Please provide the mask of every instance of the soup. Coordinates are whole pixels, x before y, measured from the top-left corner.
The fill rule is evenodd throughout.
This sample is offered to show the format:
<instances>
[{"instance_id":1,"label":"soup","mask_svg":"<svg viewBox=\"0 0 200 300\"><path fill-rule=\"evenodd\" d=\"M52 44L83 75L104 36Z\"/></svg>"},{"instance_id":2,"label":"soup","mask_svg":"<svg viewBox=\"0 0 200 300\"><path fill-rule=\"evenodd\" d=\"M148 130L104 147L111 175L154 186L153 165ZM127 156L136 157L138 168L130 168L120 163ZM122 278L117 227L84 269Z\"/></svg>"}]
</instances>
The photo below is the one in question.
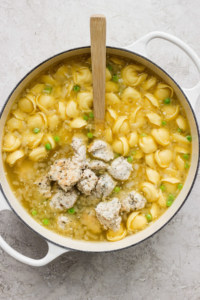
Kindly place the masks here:
<instances>
[{"instance_id":1,"label":"soup","mask_svg":"<svg viewBox=\"0 0 200 300\"><path fill-rule=\"evenodd\" d=\"M132 61L113 56L107 56L106 81L106 91L105 95L106 105L105 129L96 129L94 124L91 61L89 56L80 56L53 67L39 76L29 84L13 105L6 121L2 145L2 152L6 175L16 197L33 218L43 226L60 234L71 238L98 241L108 240L113 242L144 229L155 221L172 205L183 186L190 166L190 159L192 139L188 122L183 108L170 86L165 83L143 66Z\"/></svg>"}]
</instances>

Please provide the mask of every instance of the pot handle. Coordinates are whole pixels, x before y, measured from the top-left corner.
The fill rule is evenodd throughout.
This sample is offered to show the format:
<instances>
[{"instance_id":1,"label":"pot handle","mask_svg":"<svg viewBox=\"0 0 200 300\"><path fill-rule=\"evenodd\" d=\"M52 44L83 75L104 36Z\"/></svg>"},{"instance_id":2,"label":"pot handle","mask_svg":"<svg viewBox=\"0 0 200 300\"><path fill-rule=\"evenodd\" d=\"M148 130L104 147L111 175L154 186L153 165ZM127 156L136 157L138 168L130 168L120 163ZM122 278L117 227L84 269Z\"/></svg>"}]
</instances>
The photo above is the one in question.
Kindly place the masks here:
<instances>
[{"instance_id":1,"label":"pot handle","mask_svg":"<svg viewBox=\"0 0 200 300\"><path fill-rule=\"evenodd\" d=\"M195 65L200 75L200 60L199 58L193 49L184 42L178 38L170 34L163 32L158 31L154 31L149 33L138 40L132 44L126 47L125 48L140 54L146 57L148 57L146 49L147 49L147 46L150 41L156 38L160 38L168 41L174 44L183 50L191 59ZM190 88L182 88L182 89L190 101L191 104L194 110L197 101L200 94L200 80L194 87Z\"/></svg>"},{"instance_id":2,"label":"pot handle","mask_svg":"<svg viewBox=\"0 0 200 300\"><path fill-rule=\"evenodd\" d=\"M20 253L14 249L4 240L2 236L0 236L0 244L1 248L11 256L17 260L23 263L31 266L38 267L43 266L49 263L64 253L70 251L70 250L57 246L47 241L48 247L48 251L46 255L46 256L41 259L33 259L26 256ZM0 211L7 210L11 210L10 206L8 204L2 194L1 192L0 194Z\"/></svg>"}]
</instances>

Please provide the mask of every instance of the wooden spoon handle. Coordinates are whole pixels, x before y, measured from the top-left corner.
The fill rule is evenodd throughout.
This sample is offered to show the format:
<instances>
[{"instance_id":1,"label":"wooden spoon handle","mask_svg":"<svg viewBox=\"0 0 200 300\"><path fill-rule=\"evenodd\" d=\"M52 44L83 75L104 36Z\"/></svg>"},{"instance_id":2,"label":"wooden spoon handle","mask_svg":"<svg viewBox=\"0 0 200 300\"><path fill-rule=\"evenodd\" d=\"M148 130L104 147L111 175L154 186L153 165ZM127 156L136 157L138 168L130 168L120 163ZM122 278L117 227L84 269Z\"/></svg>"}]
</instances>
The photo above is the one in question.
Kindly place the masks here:
<instances>
[{"instance_id":1,"label":"wooden spoon handle","mask_svg":"<svg viewBox=\"0 0 200 300\"><path fill-rule=\"evenodd\" d=\"M96 124L103 124L105 116L105 83L106 61L106 19L104 15L92 15L90 19L90 24L91 46L92 72L93 82L93 95L94 115Z\"/></svg>"}]
</instances>

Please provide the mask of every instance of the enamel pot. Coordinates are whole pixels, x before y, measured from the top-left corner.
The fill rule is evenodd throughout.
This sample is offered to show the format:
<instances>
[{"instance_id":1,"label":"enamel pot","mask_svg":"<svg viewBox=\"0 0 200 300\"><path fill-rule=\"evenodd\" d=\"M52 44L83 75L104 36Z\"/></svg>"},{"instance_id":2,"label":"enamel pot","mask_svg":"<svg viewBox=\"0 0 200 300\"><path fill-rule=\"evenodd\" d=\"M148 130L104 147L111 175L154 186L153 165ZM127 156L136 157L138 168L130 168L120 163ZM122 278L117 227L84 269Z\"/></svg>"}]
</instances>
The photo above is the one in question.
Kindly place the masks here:
<instances>
[{"instance_id":1,"label":"enamel pot","mask_svg":"<svg viewBox=\"0 0 200 300\"><path fill-rule=\"evenodd\" d=\"M183 89L162 69L153 62L147 58L146 51L146 47L149 41L155 38L161 38L169 41L183 50L192 60L200 73L200 60L193 50L178 38L168 34L160 32L152 32L143 37L133 44L125 48L121 48L107 47L107 53L117 55L134 60L150 69L172 87L185 110L190 124L191 132L193 138L192 143L192 153L190 170L183 188L171 207L154 223L146 229L135 234L128 236L122 240L115 242L92 242L73 239L59 235L42 226L34 220L22 206L13 193L6 178L5 172L3 166L2 155L0 159L0 210L12 210L26 225L45 239L48 244L48 252L44 258L36 260L25 256L19 253L15 250L0 236L0 246L8 253L17 260L29 265L36 266L43 266L62 254L66 252L76 250L88 252L105 252L119 250L138 244L151 236L157 232L169 222L172 218L177 213L188 197L194 184L195 179L197 174L199 158L199 137L197 121L195 117L194 109L198 97L200 93L200 82L191 89ZM52 57L43 62L28 73L17 85L13 90L6 101L2 109L0 117L0 138L2 141L3 128L12 104L27 84L31 81L41 72L47 69L51 66L59 63L66 59L79 55L90 53L90 47L82 47L63 52Z\"/></svg>"}]
</instances>

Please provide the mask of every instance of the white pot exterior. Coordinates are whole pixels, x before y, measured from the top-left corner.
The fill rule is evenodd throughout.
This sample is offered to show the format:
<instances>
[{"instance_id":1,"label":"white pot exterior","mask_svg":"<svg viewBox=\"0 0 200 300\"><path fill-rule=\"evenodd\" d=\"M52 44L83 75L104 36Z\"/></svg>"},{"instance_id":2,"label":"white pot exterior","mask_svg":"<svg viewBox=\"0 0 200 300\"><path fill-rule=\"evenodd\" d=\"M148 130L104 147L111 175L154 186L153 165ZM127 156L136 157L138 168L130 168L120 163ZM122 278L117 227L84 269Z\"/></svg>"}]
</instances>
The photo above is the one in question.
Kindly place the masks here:
<instances>
[{"instance_id":1,"label":"white pot exterior","mask_svg":"<svg viewBox=\"0 0 200 300\"><path fill-rule=\"evenodd\" d=\"M146 239L162 228L178 211L188 196L194 183L195 178L197 173L199 157L199 138L197 124L192 110L200 93L200 82L193 89L184 90L186 97L183 92L170 76L153 63L145 58L146 54L146 46L150 40L157 37L166 39L172 42L184 50L191 58L200 72L200 61L198 57L191 48L178 39L170 35L160 32L153 32L142 38L127 48L129 51L121 49L108 47L106 53L120 55L124 57L130 58L146 66L159 76L173 88L185 110L189 121L193 138L192 145L192 159L189 173L183 188L173 204L160 218L144 230L133 235L128 236L124 239L116 242L94 242L75 240L59 235L43 227L32 218L15 197L7 181L3 167L2 158L0 156L0 180L2 192L0 195L0 210L12 209L24 223L47 240L49 246L49 250L47 254L43 259L35 260L27 257L19 253L13 249L0 237L0 246L13 257L24 263L35 266L41 266L47 264L61 254L70 250L77 250L91 252L101 252L117 250L132 246ZM2 140L3 128L11 106L16 97L31 80L40 72L48 68L51 64L56 64L66 58L90 52L90 47L86 47L78 49L70 50L60 54L44 62L29 73L18 85L10 95L1 115L0 124L1 130L0 137L0 141ZM186 96L188 96L189 102L187 101ZM138 54L130 51L136 51Z\"/></svg>"}]
</instances>

